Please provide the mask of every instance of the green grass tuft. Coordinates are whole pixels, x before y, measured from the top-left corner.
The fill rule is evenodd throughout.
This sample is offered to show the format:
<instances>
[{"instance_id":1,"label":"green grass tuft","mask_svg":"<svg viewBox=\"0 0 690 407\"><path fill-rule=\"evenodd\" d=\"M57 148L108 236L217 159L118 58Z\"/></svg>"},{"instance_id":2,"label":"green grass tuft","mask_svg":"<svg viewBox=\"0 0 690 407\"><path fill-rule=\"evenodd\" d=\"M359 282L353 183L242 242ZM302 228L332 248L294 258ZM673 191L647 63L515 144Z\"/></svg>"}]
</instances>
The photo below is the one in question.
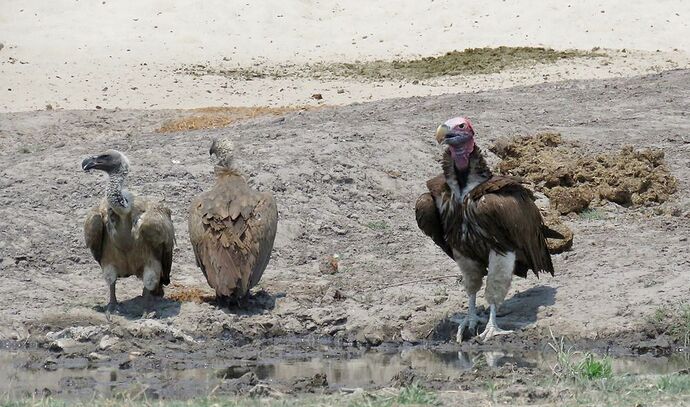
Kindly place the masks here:
<instances>
[{"instance_id":1,"label":"green grass tuft","mask_svg":"<svg viewBox=\"0 0 690 407\"><path fill-rule=\"evenodd\" d=\"M584 219L585 220L601 220L605 219L605 214L598 210L596 209L588 208L579 213L580 218Z\"/></svg>"},{"instance_id":2,"label":"green grass tuft","mask_svg":"<svg viewBox=\"0 0 690 407\"><path fill-rule=\"evenodd\" d=\"M411 386L403 388L397 398L397 403L403 405L408 405L412 404L417 405L421 405L434 406L440 404L435 394L416 384L411 385Z\"/></svg>"},{"instance_id":3,"label":"green grass tuft","mask_svg":"<svg viewBox=\"0 0 690 407\"><path fill-rule=\"evenodd\" d=\"M366 394L361 398L350 403L349 407L389 407L405 405L428 406L437 406L441 404L435 393L427 390L420 385L415 383L410 386L402 388L397 394L382 394L378 395L370 394Z\"/></svg>"},{"instance_id":4,"label":"green grass tuft","mask_svg":"<svg viewBox=\"0 0 690 407\"><path fill-rule=\"evenodd\" d=\"M384 230L388 228L389 226L386 221L380 220L382 221L374 221L367 223L367 227L373 230Z\"/></svg>"},{"instance_id":5,"label":"green grass tuft","mask_svg":"<svg viewBox=\"0 0 690 407\"><path fill-rule=\"evenodd\" d=\"M613 372L610 358L604 357L600 359L596 358L593 354L587 353L584 358L577 366L577 374L581 377L588 380L599 379L607 379L612 377Z\"/></svg>"},{"instance_id":6,"label":"green grass tuft","mask_svg":"<svg viewBox=\"0 0 690 407\"><path fill-rule=\"evenodd\" d=\"M686 347L690 346L690 303L686 303L675 306L663 306L656 309L648 319L649 323L655 327L660 332L668 334L676 342Z\"/></svg>"},{"instance_id":7,"label":"green grass tuft","mask_svg":"<svg viewBox=\"0 0 690 407\"><path fill-rule=\"evenodd\" d=\"M558 380L570 380L581 381L586 380L609 379L613 377L613 372L611 359L607 357L598 358L593 354L588 352L584 354L584 358L576 363L577 356L581 353L573 350L573 346L567 346L563 337L557 339L551 331L551 340L548 344L551 349L555 352L557 361L552 370Z\"/></svg>"}]
</instances>

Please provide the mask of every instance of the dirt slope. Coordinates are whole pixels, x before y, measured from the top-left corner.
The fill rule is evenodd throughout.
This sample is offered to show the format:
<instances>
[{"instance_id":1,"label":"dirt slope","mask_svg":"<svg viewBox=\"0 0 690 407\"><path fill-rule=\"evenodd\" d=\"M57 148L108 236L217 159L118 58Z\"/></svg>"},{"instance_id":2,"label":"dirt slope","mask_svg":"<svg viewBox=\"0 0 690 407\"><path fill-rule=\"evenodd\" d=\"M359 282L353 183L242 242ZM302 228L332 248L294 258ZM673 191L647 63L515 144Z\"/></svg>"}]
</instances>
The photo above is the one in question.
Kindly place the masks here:
<instances>
[{"instance_id":1,"label":"dirt slope","mask_svg":"<svg viewBox=\"0 0 690 407\"><path fill-rule=\"evenodd\" d=\"M596 219L569 218L576 238L572 252L555 256L556 278L516 280L503 309L506 327L523 328L522 336L538 335L549 326L557 333L587 338L635 329L660 303L685 301L690 293L690 223L688 183L690 172L690 71L672 71L657 75L617 80L557 83L487 92L392 100L288 114L279 118L259 119L223 129L163 134L153 132L163 123L183 113L176 111L46 111L0 114L0 338L20 338L67 326L105 324L104 314L96 306L105 304L107 291L97 266L83 244L81 225L87 210L103 194L104 176L80 172L79 164L85 156L112 147L126 152L132 163L129 185L132 192L160 197L172 208L178 242L168 296L196 287L208 292L201 272L196 269L186 230L186 209L192 197L213 182L207 155L210 137L234 137L242 150L241 165L260 189L273 190L279 203L280 223L274 255L260 285L266 290L249 310L225 312L207 303L164 301L157 309L162 323L153 327L137 318L141 282L131 278L118 284L119 299L124 302L129 314L115 317L115 325L142 338L162 331L181 338L211 338L229 334L249 338L308 333L369 341L434 338L447 340L453 325L446 318L465 311L465 295L454 279L380 289L384 285L431 276L457 273L457 267L416 228L413 211L415 198L424 191L424 181L439 171L433 132L439 123L459 113L473 118L481 147L487 147L498 137L551 130L560 132L565 140L576 141L588 152L618 151L623 145L664 148L669 168L679 181L678 193L660 207L628 210L613 204L603 208ZM326 254L340 255L339 272L323 275L318 267Z\"/></svg>"}]
</instances>

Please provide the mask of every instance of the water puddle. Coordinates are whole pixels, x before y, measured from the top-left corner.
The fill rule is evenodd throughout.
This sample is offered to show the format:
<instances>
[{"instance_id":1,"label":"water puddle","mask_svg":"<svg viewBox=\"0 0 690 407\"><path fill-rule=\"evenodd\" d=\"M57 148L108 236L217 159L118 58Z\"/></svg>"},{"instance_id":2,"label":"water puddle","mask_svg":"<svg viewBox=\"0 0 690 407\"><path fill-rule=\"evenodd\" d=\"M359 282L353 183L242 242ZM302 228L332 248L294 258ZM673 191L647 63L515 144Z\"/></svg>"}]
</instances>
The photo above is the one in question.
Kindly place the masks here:
<instances>
[{"instance_id":1,"label":"water puddle","mask_svg":"<svg viewBox=\"0 0 690 407\"><path fill-rule=\"evenodd\" d=\"M320 383L319 387L327 386L331 389L382 386L388 385L399 372L410 368L430 379L453 379L472 369L490 369L510 365L548 370L556 363L554 352L513 353L493 351L473 352L444 351L419 348L410 348L396 351L369 351L353 356L329 356L328 352L292 355L289 359L266 359L234 361L232 365L216 360L202 367L188 368L162 368L154 366L145 369L131 368L121 365L93 365L85 358L77 358L55 365L30 363L26 354L19 351L0 351L0 393L16 397L31 395L63 395L76 397L109 396L141 389L142 393L152 397L183 397L204 396L219 389L232 392L232 383L246 381L250 372L262 383L280 385L286 388L296 387L295 383L319 375L325 376L327 383ZM676 372L690 365L690 355L685 352L667 357L635 356L612 358L614 374L664 374Z\"/></svg>"}]
</instances>

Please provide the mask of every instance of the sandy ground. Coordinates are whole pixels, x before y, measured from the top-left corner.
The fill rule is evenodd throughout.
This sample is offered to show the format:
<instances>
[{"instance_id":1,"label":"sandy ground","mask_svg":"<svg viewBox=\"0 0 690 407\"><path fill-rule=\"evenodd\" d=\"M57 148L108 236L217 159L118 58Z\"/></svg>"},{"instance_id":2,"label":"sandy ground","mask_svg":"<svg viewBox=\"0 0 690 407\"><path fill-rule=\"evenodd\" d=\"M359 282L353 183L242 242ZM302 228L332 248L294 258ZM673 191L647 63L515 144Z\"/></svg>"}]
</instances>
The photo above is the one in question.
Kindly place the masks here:
<instances>
[{"instance_id":1,"label":"sandy ground","mask_svg":"<svg viewBox=\"0 0 690 407\"><path fill-rule=\"evenodd\" d=\"M646 325L648 316L661 306L686 301L690 294L690 198L687 179L690 175L690 88L690 3L679 1L646 2L588 1L535 8L528 0L475 2L409 1L385 8L362 2L270 1L257 5L240 2L81 2L73 1L29 2L6 0L0 18L0 343L44 352L22 367L81 364L121 369L124 385L138 380L136 372L151 372L162 366L204 367L216 359L258 359L295 352L294 346L270 342L305 336L368 346L450 340L454 334L453 318L465 313L466 301L456 278L389 286L428 277L458 274L457 268L416 227L412 208L427 179L439 171L433 131L445 119L463 113L475 120L480 146L487 147L500 137L555 129L590 154L618 151L623 145L663 148L670 171L679 179L679 192L662 205L629 210L613 204L598 209L598 216L566 218L576 237L572 251L554 256L555 278L515 280L499 319L517 334L483 347L473 341L462 349L542 348L549 330L576 340L586 348L612 345L634 352L672 349L667 338L655 339ZM221 309L210 303L174 299L211 294L193 259L186 228L186 209L192 197L213 182L206 151L212 137L234 137L243 150L241 166L259 189L273 191L279 203L280 221L274 254L255 297L246 309ZM79 171L82 158L110 147L126 152L133 164L129 185L132 192L158 197L172 208L177 236L172 281L154 319L141 318L141 282L130 278L117 284L126 311L107 324L103 312L107 291L97 266L84 246L80 222L103 193L104 177ZM571 59L484 75L448 77L419 81L375 81L303 75L304 63L423 57L455 49L503 45L588 49L601 46L607 57ZM163 134L155 130L190 113L177 109L207 106L286 106L339 105L248 121L228 128ZM182 74L178 69L193 63L209 68L285 69L289 77L245 79ZM337 274L323 274L319 266L324 257L336 253L342 258ZM185 396L194 393L161 380L153 384L162 393ZM91 391L91 381L75 385L77 391ZM101 347L104 336L115 338L116 344Z\"/></svg>"},{"instance_id":2,"label":"sandy ground","mask_svg":"<svg viewBox=\"0 0 690 407\"><path fill-rule=\"evenodd\" d=\"M281 117L259 119L223 129L162 134L153 132L169 119L188 114L178 111L47 111L0 114L0 299L0 341L31 350L20 369L87 368L120 369L116 388L129 389L139 381L137 372L145 372L151 391L165 397L188 397L207 390L193 371L173 383L159 375L163 372L285 357L308 345L312 356L325 351L306 342L271 343L282 338L321 338L339 343L357 343L364 346L453 340L455 325L451 319L465 313L466 299L454 278L389 287L393 283L454 274L459 270L416 227L412 207L427 178L439 172L433 132L437 124L460 110L475 119L479 145L486 147L499 137L548 130L560 131L566 140L577 141L586 153L615 151L628 144L664 148L670 170L680 180L679 192L664 205L630 210L613 204L599 209L598 218L573 217L566 221L577 235L572 251L554 256L556 277L516 279L502 309L501 324L518 332L488 344L445 345L452 353L460 349L542 349L550 331L573 339L587 349L621 349L625 352L667 353L674 346L648 329L647 319L658 307L686 301L690 293L689 204L690 149L687 119L690 71L682 70L649 76L614 80L565 82L467 94L402 99L287 114ZM258 188L273 191L279 203L280 221L275 250L256 297L247 308L226 310L209 303L171 300L180 295L211 293L194 261L186 230L186 209L192 197L213 182L206 151L211 137L234 137L241 149L241 165ZM119 281L117 291L126 311L108 323L103 313L107 290L97 266L83 244L81 219L103 193L104 177L79 171L81 159L107 147L115 147L128 154L133 165L129 185L132 192L158 197L172 208L178 243L167 298L156 305L157 318L141 318L141 282L133 278ZM58 385L67 394L89 397L97 377ZM324 256L334 253L342 257L337 274L322 274L319 265ZM218 394L246 391L257 382L245 383L224 383ZM307 391L290 381L278 383L296 393ZM347 347L334 351L332 358L351 352ZM442 386L457 386L452 379Z\"/></svg>"},{"instance_id":3,"label":"sandy ground","mask_svg":"<svg viewBox=\"0 0 690 407\"><path fill-rule=\"evenodd\" d=\"M687 183L690 153L687 135L688 71L677 71L629 80L581 81L441 97L402 99L297 113L250 122L226 129L166 134L151 133L167 119L181 114L174 111L76 111L3 114L1 123L2 229L2 316L7 337L25 337L28 323L75 314L88 316L88 320L105 321L102 313L92 307L105 301L105 284L82 242L81 220L105 188L102 176L79 173L81 158L112 146L129 154L133 165L130 187L136 193L159 196L172 208L178 240L170 294L193 287L204 289L205 283L194 262L187 235L185 211L192 197L212 182L206 149L212 136L236 138L242 147L242 165L259 188L274 191L279 202L280 225L273 259L261 284L271 298L260 303L258 316L224 311L207 304L165 301L159 314L172 326L188 334L214 337L229 328L251 338L289 334L314 334L359 341L449 339L448 318L464 310L464 296L453 280L380 289L384 285L423 277L457 273L457 269L416 227L412 209L426 179L438 172L437 151L432 135L434 126L461 109L476 121L480 145L485 147L498 137L548 129L560 131L565 139L579 141L586 152L614 151L627 144L664 148L671 171L680 180L679 191L673 200L656 209L629 210L613 205L603 208L603 220L569 219L577 237L573 251L555 257L556 278L516 280L505 306L507 324L536 333L549 327L562 334L590 339L633 330L659 305L688 299L688 206ZM318 266L323 257L334 252L341 256L341 267L335 275L321 274ZM120 285L121 300L132 299L140 293L141 283L131 278Z\"/></svg>"},{"instance_id":4,"label":"sandy ground","mask_svg":"<svg viewBox=\"0 0 690 407\"><path fill-rule=\"evenodd\" d=\"M146 1L82 2L67 0L46 2L4 1L0 18L0 83L0 112L56 108L72 109L117 108L187 108L222 105L240 106L318 104L310 95L320 92L325 98L319 103L340 104L397 97L433 95L491 89L569 79L591 79L634 75L690 66L690 29L686 18L690 15L690 4L681 0L653 2L614 0L547 4L535 8L532 1L401 1L383 6L364 1L268 1L257 4L240 1ZM612 55L606 59L570 61L554 66L524 69L493 75L424 81L418 84L391 82L369 83L356 80L328 80L311 78L235 80L214 76L194 77L174 72L184 64L201 64L216 68L257 68L287 65L289 71L299 72L304 63L404 58L441 54L451 50L499 45L587 49L600 46ZM621 48L633 53L618 54Z\"/></svg>"}]
</instances>

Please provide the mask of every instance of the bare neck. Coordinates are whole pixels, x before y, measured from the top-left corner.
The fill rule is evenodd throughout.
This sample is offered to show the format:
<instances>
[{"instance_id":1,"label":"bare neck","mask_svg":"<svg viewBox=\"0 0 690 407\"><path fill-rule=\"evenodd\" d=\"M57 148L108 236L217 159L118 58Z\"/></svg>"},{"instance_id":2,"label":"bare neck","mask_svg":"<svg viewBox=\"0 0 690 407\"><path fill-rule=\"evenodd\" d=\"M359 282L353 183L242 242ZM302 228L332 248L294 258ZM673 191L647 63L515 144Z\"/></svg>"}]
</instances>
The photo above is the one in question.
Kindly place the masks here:
<instances>
[{"instance_id":1,"label":"bare neck","mask_svg":"<svg viewBox=\"0 0 690 407\"><path fill-rule=\"evenodd\" d=\"M130 202L131 198L127 196L124 190L123 190L127 174L127 171L123 170L117 170L119 171L112 172L108 174L108 180L106 188L106 197L110 207L119 212L128 212L131 208L132 201Z\"/></svg>"},{"instance_id":2,"label":"bare neck","mask_svg":"<svg viewBox=\"0 0 690 407\"><path fill-rule=\"evenodd\" d=\"M461 202L467 194L470 191L480 183L491 178L493 174L490 169L484 158L480 148L475 145L473 152L470 154L467 167L462 169L457 168L449 150L445 150L442 160L442 166L446 182L450 188L455 200Z\"/></svg>"}]
</instances>

